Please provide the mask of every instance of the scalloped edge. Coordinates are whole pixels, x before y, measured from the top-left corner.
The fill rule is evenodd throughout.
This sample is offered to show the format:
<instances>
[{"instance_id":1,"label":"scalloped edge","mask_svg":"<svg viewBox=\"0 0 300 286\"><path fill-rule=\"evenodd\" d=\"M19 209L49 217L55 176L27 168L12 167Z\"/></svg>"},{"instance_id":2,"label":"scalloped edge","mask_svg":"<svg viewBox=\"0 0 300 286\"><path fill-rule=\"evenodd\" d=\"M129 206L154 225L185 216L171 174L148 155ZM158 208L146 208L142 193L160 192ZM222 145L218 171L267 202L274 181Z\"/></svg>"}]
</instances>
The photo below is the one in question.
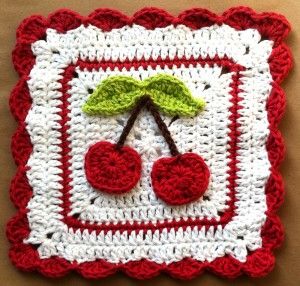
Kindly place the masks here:
<instances>
[{"instance_id":1,"label":"scalloped edge","mask_svg":"<svg viewBox=\"0 0 300 286\"><path fill-rule=\"evenodd\" d=\"M285 100L284 93L279 85L286 76L292 65L292 57L289 49L282 41L289 34L290 26L284 16L274 13L258 13L247 7L235 7L228 10L219 16L205 9L197 8L184 11L176 17L161 9L149 7L139 10L131 18L116 10L108 9L97 9L88 16L83 17L76 13L67 9L62 9L50 14L47 19L39 15L34 15L23 20L17 30L17 43L12 53L13 63L20 76L19 80L11 94L10 101L11 112L20 125L12 139L12 153L18 167L16 176L12 180L10 192L11 199L19 210L15 216L9 220L6 231L8 239L11 243L9 254L11 260L16 267L25 271L37 271L48 277L61 277L74 270L86 278L99 278L111 275L117 271L121 271L136 279L149 279L163 272L179 279L190 279L199 275L205 270L209 271L226 278L234 278L242 274L246 274L252 277L260 277L265 275L273 269L275 261L273 250L281 245L283 238L283 230L280 220L275 212L282 203L284 194L283 181L278 169L284 155L284 144L281 134L278 129L278 124L284 112ZM31 152L32 146L24 125L25 118L31 105L31 100L26 82L35 59L31 51L31 43L44 38L47 28L54 28L64 32L82 25L92 24L106 31L134 23L141 25L148 29L153 29L157 27L164 27L171 24L177 25L182 24L194 29L224 23L237 29L256 28L264 37L274 41L273 52L269 59L270 69L274 80L273 88L267 103L267 107L270 133L267 144L267 149L271 166L271 174L266 185L266 192L268 209L266 222L262 229L263 247L249 254L246 262L242 263L229 256L215 259L212 263L198 261L189 258L167 265L144 260L122 264L114 264L101 260L79 264L75 262L71 263L62 258L54 257L47 259L40 259L36 249L31 245L24 244L23 239L28 235L29 229L26 206L31 194L31 190L25 172L27 159ZM62 16L65 21L60 21Z\"/></svg>"}]
</instances>

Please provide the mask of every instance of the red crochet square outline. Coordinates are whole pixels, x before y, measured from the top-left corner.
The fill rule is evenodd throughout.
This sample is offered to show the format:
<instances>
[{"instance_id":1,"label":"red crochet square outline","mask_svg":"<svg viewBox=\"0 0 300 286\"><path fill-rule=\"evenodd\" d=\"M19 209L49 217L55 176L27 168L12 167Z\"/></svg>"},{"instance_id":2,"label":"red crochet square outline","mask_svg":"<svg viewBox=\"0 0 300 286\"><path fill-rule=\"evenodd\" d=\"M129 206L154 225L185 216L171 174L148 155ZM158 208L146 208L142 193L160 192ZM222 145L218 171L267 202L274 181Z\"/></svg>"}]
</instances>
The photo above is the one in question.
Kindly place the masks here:
<instances>
[{"instance_id":1,"label":"red crochet square outline","mask_svg":"<svg viewBox=\"0 0 300 286\"><path fill-rule=\"evenodd\" d=\"M234 210L236 178L237 167L236 152L238 151L237 144L239 134L237 120L239 116L238 110L242 108L239 104L240 99L238 95L239 91L240 77L239 72L244 70L244 67L226 58L221 59L217 58L211 59L186 59L162 60L158 58L155 61L150 59L146 61L114 62L108 62L104 61L92 63L80 60L74 65L70 65L66 68L60 81L62 87L60 90L63 94L62 99L63 103L61 107L62 111L58 114L62 117L61 123L63 129L61 130L63 143L61 144L62 166L63 174L62 178L63 182L63 198L63 222L67 225L75 230L80 229L80 230L87 229L91 231L95 230L99 232L102 230L106 231L110 230L114 231L118 230L123 231L125 230L130 232L134 230L151 229L174 228L192 226L196 225L200 226L204 225L217 227L219 225L225 226L230 221L234 214ZM229 176L227 180L229 183L229 194L230 199L227 203L229 207L220 217L220 220L212 219L190 218L186 220L182 219L178 221L174 219L170 221L166 219L164 222L156 222L155 224L150 222L145 223L141 222L125 223L113 223L91 224L87 221L84 223L76 217L67 215L71 210L69 205L71 205L69 192L71 188L69 184L70 180L69 161L69 156L70 150L68 142L68 127L67 123L69 119L68 100L69 96L68 92L69 88L69 84L74 74L76 67L89 70L100 68L106 69L108 67L113 68L117 66L120 70L124 67L126 68L142 66L145 67L149 66L153 67L158 66L178 65L179 66L183 64L187 66L191 64L194 65L198 63L202 65L208 64L210 66L216 64L225 68L230 72L234 72L230 86L232 87L230 102L234 103L230 109L230 116L231 122L229 126L230 131L229 134L230 139L229 144L230 145L228 158L230 161L229 165L230 169L228 172Z\"/></svg>"},{"instance_id":2,"label":"red crochet square outline","mask_svg":"<svg viewBox=\"0 0 300 286\"><path fill-rule=\"evenodd\" d=\"M284 150L283 140L278 128L278 124L283 114L285 104L284 91L279 87L292 65L291 54L288 48L283 42L290 29L289 23L283 16L273 13L264 13L258 14L249 8L243 7L236 7L228 10L219 16L205 9L192 9L184 11L176 18L163 10L155 8L145 8L137 12L131 18L115 10L105 9L97 9L87 17L83 17L69 10L59 10L45 18L41 16L32 16L24 20L17 30L17 42L13 54L13 62L20 78L17 84L11 93L10 102L11 111L19 124L17 130L12 139L12 153L18 167L17 172L11 184L10 195L13 202L18 209L17 214L7 223L7 236L11 244L9 255L14 265L18 268L25 271L39 271L46 276L55 277L63 276L71 270L75 270L86 278L98 278L107 276L120 270L132 277L139 279L146 279L157 275L161 272L165 272L176 278L185 279L190 279L207 270L224 277L233 278L245 273L253 277L263 276L273 269L275 261L273 254L273 249L279 246L283 239L283 231L281 223L276 213L283 200L284 192L282 178L278 169L283 158ZM115 264L102 260L78 264L77 262L71 263L62 258L56 257L40 259L36 249L33 245L24 244L23 240L27 237L30 231L27 218L27 204L33 194L26 176L26 163L30 155L32 148L29 136L26 131L24 121L31 104L31 100L26 81L35 62L31 49L31 43L44 38L47 28L53 28L60 32L64 32L76 28L82 24L91 24L107 31L133 23L141 25L148 29L165 26L183 24L193 29L224 23L236 29L241 30L252 28L257 29L263 37L274 41L272 53L269 59L270 70L273 78L272 90L266 106L268 115L270 133L266 146L271 166L271 174L265 188L267 200L266 222L261 231L262 241L262 248L255 250L248 255L245 264L229 256L216 259L212 262L202 262L189 258L168 265L160 264L147 260L136 261L123 264Z\"/></svg>"}]
</instances>

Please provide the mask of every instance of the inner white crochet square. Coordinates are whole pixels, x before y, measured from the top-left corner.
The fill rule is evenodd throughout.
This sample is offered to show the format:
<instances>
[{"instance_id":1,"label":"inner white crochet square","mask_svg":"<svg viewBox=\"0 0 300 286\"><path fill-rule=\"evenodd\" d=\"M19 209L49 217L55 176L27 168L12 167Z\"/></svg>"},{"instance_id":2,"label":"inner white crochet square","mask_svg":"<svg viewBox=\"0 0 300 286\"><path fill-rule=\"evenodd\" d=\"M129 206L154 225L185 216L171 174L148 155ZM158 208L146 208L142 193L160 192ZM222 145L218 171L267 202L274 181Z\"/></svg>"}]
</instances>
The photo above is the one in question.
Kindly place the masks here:
<instances>
[{"instance_id":1,"label":"inner white crochet square","mask_svg":"<svg viewBox=\"0 0 300 286\"><path fill-rule=\"evenodd\" d=\"M131 68L128 72L124 67L120 72L117 68L111 71L101 69L97 71L82 71L77 67L78 78L74 78L70 83L69 114L70 119L68 123L70 136L71 176L71 209L69 216L78 213L80 219L84 221L109 223L142 222L152 222L184 218L214 218L218 220L221 213L229 206L225 203L229 198L229 184L228 180L230 167L228 166L229 158L229 126L231 121L228 116L232 113L228 110L232 105L232 73L221 74L224 68L216 64L211 67L207 65L203 67L198 63L196 66L164 67ZM144 110L140 115L128 137L126 143L137 151L142 157L142 176L137 186L128 194L115 196L94 190L86 180L84 168L84 159L86 152L90 146L100 141L118 142L117 141L126 123L129 113L106 117L85 115L81 109L92 90L107 77L115 75L127 75L141 80L158 73L165 73L174 75L183 81L191 91L193 95L204 98L206 102L206 109L194 118L181 118L175 121L170 125L172 118L163 117L181 153L194 152L202 156L209 167L211 174L210 185L205 194L205 200L201 199L193 203L182 206L172 207L157 198L152 188L150 175L153 163L160 158L170 156L168 146L159 131L151 114Z\"/></svg>"},{"instance_id":2,"label":"inner white crochet square","mask_svg":"<svg viewBox=\"0 0 300 286\"><path fill-rule=\"evenodd\" d=\"M255 250L261 246L260 230L265 220L266 202L264 188L270 172L270 165L265 145L269 130L265 105L271 89L272 82L268 62L273 42L262 40L257 30L238 31L225 25L192 30L184 26L161 28L149 30L137 25L104 32L93 26L81 27L63 34L47 29L47 38L31 45L36 58L28 84L33 103L26 119L26 126L34 149L27 163L29 168L27 176L34 193L28 205L28 218L31 231L26 243L36 244L41 258L57 255L71 261L81 262L103 259L114 263L140 260L144 258L160 263L169 263L189 257L202 261L208 261L229 254L241 261L245 261L249 250ZM96 142L105 140L117 142L129 114L107 117L87 116L80 109L91 92L102 80L112 75L122 74L144 79L156 73L173 74L185 83L194 96L203 97L207 103L205 111L193 118L180 118L171 123L171 118L163 117L181 152L192 151L202 156L211 171L210 185L203 198L187 206L171 207L157 199L151 187L150 174L153 162L159 158L169 156L169 151L152 118L145 110L141 113L125 143L141 153L143 164L142 178L136 187L127 195L115 196L105 194L93 189L86 180L84 169L84 157L89 147ZM230 145L233 98L232 89L238 92L239 106L236 111L236 152L233 165ZM228 179L235 167L235 180L232 184L234 199L231 203L232 213L226 222L218 224L222 215L226 215L231 199ZM81 68L79 62L110 62L110 68ZM243 71L229 71L223 66L226 60L243 67ZM145 225L139 229L125 228L135 222ZM73 65L76 72L66 78L66 70ZM164 227L159 223L176 221L179 225ZM167 65L162 64L146 65L150 58L152 62L169 61ZM191 64L177 64L191 59L203 62ZM114 229L101 229L101 225L108 226L114 225ZM134 61L138 67L130 67ZM205 225L196 220L205 220Z\"/></svg>"}]
</instances>

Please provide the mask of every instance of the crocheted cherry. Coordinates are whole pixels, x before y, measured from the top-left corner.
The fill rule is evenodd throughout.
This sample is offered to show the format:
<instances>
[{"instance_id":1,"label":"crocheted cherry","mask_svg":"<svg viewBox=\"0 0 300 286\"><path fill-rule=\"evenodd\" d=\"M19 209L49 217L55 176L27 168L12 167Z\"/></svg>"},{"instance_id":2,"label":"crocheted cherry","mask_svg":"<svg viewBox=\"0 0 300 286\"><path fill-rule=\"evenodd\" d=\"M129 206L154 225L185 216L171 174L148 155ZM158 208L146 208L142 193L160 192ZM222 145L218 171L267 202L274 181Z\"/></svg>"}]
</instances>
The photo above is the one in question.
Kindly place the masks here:
<instances>
[{"instance_id":1,"label":"crocheted cherry","mask_svg":"<svg viewBox=\"0 0 300 286\"><path fill-rule=\"evenodd\" d=\"M91 146L86 155L85 160L85 171L88 182L95 188L101 191L113 194L121 194L129 191L134 188L141 176L141 159L139 154L133 149L127 146L118 146L117 144L113 144L109 142L103 141L104 142L99 142Z\"/></svg>"},{"instance_id":2,"label":"crocheted cherry","mask_svg":"<svg viewBox=\"0 0 300 286\"><path fill-rule=\"evenodd\" d=\"M210 174L209 170L203 159L198 155L194 153L186 153L172 157L162 158L155 162L151 174L152 186L157 196L170 205L180 205L192 202L200 198L206 190L208 186Z\"/></svg>"}]
</instances>

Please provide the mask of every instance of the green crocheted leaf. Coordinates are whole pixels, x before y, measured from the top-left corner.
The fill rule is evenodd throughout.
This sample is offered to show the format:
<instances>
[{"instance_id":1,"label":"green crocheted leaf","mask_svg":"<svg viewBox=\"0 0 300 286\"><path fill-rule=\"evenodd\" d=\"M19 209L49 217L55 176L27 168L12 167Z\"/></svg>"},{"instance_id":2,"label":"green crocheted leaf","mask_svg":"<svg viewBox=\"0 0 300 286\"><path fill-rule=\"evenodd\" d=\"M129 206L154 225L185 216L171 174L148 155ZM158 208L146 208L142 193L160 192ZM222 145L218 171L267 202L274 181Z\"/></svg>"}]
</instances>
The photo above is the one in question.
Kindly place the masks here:
<instances>
[{"instance_id":1,"label":"green crocheted leaf","mask_svg":"<svg viewBox=\"0 0 300 286\"><path fill-rule=\"evenodd\" d=\"M205 105L204 100L194 98L189 90L182 81L173 76L164 74L159 74L143 81L143 85L145 89L145 93L150 95L155 105L163 112L167 114L172 116L176 115L183 116L193 116L197 114L200 110L204 109Z\"/></svg>"},{"instance_id":2,"label":"green crocheted leaf","mask_svg":"<svg viewBox=\"0 0 300 286\"><path fill-rule=\"evenodd\" d=\"M183 82L173 76L164 74L158 74L143 81L139 81L127 76L112 76L102 82L95 90L84 105L82 110L89 115L112 115L124 112L132 108L136 103L138 99L145 95L150 96L155 105L163 112L172 116L176 115L183 116L193 116L205 107L205 102L201 99L194 98Z\"/></svg>"},{"instance_id":3,"label":"green crocheted leaf","mask_svg":"<svg viewBox=\"0 0 300 286\"><path fill-rule=\"evenodd\" d=\"M143 94L141 86L141 82L130 77L124 76L112 76L101 82L94 91L82 108L83 111L89 115L112 115L116 114L121 113L130 109L134 106L136 102Z\"/></svg>"}]
</instances>

